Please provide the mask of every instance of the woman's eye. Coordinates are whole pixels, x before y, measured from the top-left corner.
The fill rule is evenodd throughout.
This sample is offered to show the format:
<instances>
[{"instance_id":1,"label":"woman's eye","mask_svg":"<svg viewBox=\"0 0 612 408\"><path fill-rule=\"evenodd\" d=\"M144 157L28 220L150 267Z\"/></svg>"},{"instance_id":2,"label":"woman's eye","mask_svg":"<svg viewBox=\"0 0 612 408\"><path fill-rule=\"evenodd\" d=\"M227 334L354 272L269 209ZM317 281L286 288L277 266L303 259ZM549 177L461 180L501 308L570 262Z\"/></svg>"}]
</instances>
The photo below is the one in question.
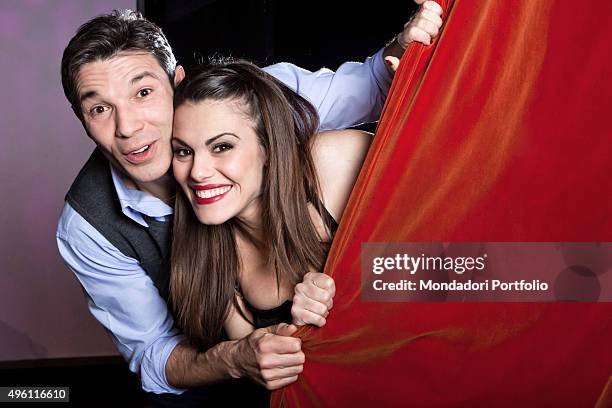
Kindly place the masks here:
<instances>
[{"instance_id":1,"label":"woman's eye","mask_svg":"<svg viewBox=\"0 0 612 408\"><path fill-rule=\"evenodd\" d=\"M138 91L138 96L141 97L145 97L151 94L152 90L149 88L145 88Z\"/></svg>"},{"instance_id":2,"label":"woman's eye","mask_svg":"<svg viewBox=\"0 0 612 408\"><path fill-rule=\"evenodd\" d=\"M177 148L175 149L174 150L174 155L177 157L185 157L190 155L191 154L191 150L186 148Z\"/></svg>"},{"instance_id":3,"label":"woman's eye","mask_svg":"<svg viewBox=\"0 0 612 408\"><path fill-rule=\"evenodd\" d=\"M234 147L230 144L226 143L222 143L215 145L213 148L213 152L216 153L221 153L228 150L232 149Z\"/></svg>"}]
</instances>

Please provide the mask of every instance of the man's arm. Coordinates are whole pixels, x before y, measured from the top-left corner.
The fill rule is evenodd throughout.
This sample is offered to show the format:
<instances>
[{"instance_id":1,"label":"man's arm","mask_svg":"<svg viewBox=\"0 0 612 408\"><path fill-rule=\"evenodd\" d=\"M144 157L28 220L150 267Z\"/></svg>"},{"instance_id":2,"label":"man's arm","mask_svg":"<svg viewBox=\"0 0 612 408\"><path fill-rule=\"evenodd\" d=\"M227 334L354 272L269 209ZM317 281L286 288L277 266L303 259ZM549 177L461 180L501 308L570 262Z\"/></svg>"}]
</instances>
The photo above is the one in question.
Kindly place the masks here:
<instances>
[{"instance_id":1,"label":"man's arm","mask_svg":"<svg viewBox=\"0 0 612 408\"><path fill-rule=\"evenodd\" d=\"M174 329L174 322L165 302L146 273L135 260L124 255L66 203L58 226L57 241L61 256L80 282L87 296L89 309L94 316L110 333L119 351L128 362L130 370L140 375L143 389L148 392L181 394L187 387L212 383L223 379L247 376L270 389L278 388L296 380L297 373L301 372L304 357L299 339L288 337L292 332L287 326L256 330L248 337L235 341L222 343L201 354Z\"/></svg>"},{"instance_id":2,"label":"man's arm","mask_svg":"<svg viewBox=\"0 0 612 408\"><path fill-rule=\"evenodd\" d=\"M373 56L366 59L363 63L347 62L341 65L335 72L324 68L314 72L309 71L289 63L279 63L264 68L265 71L274 76L302 96L309 100L317 110L320 120L320 130L342 129L362 123L375 121L379 117L392 80L392 75L386 67L383 58L382 49Z\"/></svg>"},{"instance_id":3,"label":"man's arm","mask_svg":"<svg viewBox=\"0 0 612 408\"><path fill-rule=\"evenodd\" d=\"M301 350L301 342L298 338L290 337L297 329L295 325L279 324L279 325L255 330L247 336L239 340L228 341L219 343L205 352L199 352L193 347L184 342L176 346L166 365L166 375L170 384L186 387L194 387L229 378L248 377L270 390L281 388L297 380L298 374L302 372L305 357Z\"/></svg>"},{"instance_id":4,"label":"man's arm","mask_svg":"<svg viewBox=\"0 0 612 408\"><path fill-rule=\"evenodd\" d=\"M165 377L165 363L175 346L185 339L173 328L174 322L164 300L159 294L152 281L136 260L124 255L67 204L65 204L57 229L57 242L60 253L68 267L72 270L82 286L86 294L90 311L97 320L109 331L118 350L128 363L130 370L140 375L143 389L148 392L181 394L184 390L170 386Z\"/></svg>"}]
</instances>

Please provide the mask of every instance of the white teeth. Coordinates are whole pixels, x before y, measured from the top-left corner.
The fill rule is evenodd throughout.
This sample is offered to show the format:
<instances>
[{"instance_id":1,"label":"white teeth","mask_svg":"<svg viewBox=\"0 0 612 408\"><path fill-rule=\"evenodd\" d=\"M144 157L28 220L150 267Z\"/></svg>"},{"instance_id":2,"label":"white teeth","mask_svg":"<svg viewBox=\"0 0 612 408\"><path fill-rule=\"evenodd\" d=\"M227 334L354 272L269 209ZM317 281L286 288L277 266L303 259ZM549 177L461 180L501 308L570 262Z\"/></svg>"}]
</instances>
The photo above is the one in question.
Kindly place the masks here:
<instances>
[{"instance_id":1,"label":"white teeth","mask_svg":"<svg viewBox=\"0 0 612 408\"><path fill-rule=\"evenodd\" d=\"M131 154L138 154L143 152L147 150L148 150L149 146L150 145L147 145L143 147L142 148L131 152Z\"/></svg>"},{"instance_id":2,"label":"white teeth","mask_svg":"<svg viewBox=\"0 0 612 408\"><path fill-rule=\"evenodd\" d=\"M206 190L195 190L195 193L198 198L210 198L223 194L227 192L231 189L231 186L228 186L224 187Z\"/></svg>"}]
</instances>

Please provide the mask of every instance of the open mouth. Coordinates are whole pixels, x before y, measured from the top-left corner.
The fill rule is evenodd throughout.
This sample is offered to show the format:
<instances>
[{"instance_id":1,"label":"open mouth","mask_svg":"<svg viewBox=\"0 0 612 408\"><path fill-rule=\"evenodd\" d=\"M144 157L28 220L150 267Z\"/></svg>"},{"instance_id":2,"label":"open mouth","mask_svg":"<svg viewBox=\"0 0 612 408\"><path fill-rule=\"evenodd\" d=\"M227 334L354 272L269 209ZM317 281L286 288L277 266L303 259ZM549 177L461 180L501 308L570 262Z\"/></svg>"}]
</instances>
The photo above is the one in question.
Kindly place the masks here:
<instances>
[{"instance_id":1,"label":"open mouth","mask_svg":"<svg viewBox=\"0 0 612 408\"><path fill-rule=\"evenodd\" d=\"M129 151L125 156L129 162L134 164L138 164L143 162L152 157L155 145L155 141L154 143L147 144L135 150Z\"/></svg>"},{"instance_id":2,"label":"open mouth","mask_svg":"<svg viewBox=\"0 0 612 408\"><path fill-rule=\"evenodd\" d=\"M142 153L148 150L150 146L151 145L146 145L140 149L133 151L128 154L130 154L134 155Z\"/></svg>"}]
</instances>

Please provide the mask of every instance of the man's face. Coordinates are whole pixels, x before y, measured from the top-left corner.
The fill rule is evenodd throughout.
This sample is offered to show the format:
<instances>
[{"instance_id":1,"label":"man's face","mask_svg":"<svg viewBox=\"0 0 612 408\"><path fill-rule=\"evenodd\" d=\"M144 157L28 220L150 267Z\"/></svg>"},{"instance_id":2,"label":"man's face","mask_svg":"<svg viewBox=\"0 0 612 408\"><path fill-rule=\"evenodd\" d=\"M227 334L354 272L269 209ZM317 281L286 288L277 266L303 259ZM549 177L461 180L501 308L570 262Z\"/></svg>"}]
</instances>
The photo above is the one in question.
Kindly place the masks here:
<instances>
[{"instance_id":1,"label":"man's face","mask_svg":"<svg viewBox=\"0 0 612 408\"><path fill-rule=\"evenodd\" d=\"M171 164L172 152L170 143L173 117L173 90L166 73L154 57L146 53L132 52L123 52L110 59L96 61L83 65L80 70L77 82L84 123L89 135L112 163L138 185L156 181L166 174Z\"/></svg>"}]
</instances>

